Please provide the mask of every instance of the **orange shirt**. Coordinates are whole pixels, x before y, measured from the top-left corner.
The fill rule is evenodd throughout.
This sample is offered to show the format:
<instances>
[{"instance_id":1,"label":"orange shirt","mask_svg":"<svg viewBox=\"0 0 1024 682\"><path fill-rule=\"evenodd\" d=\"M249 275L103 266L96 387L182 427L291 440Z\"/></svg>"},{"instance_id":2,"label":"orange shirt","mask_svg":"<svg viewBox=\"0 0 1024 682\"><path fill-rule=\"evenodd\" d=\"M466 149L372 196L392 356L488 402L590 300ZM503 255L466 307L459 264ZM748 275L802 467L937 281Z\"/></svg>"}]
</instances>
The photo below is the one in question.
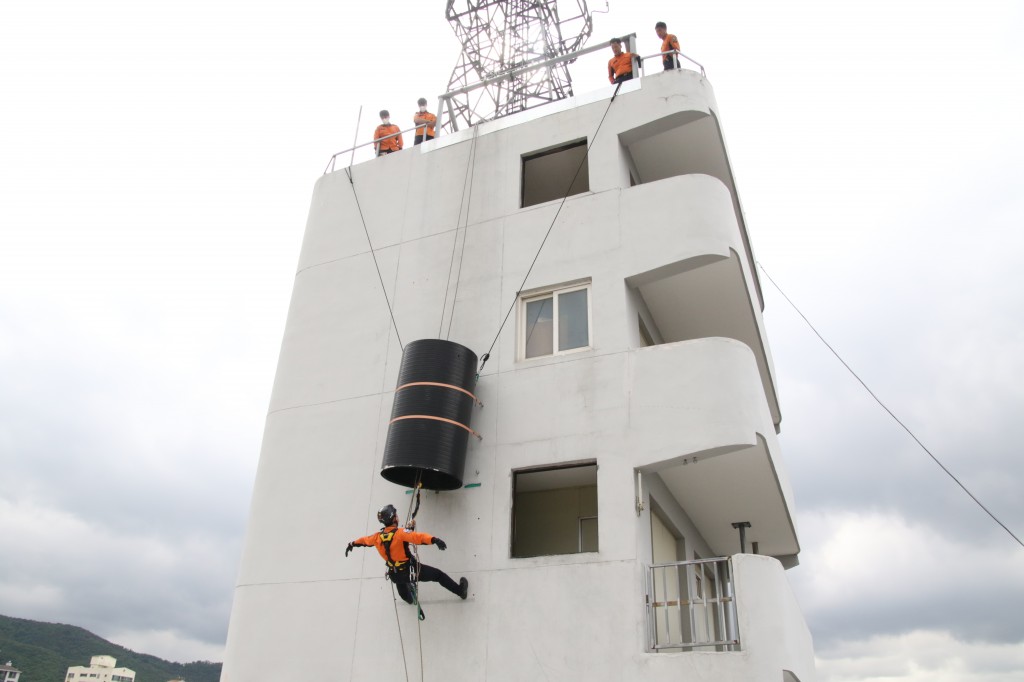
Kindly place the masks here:
<instances>
[{"instance_id":1,"label":"orange shirt","mask_svg":"<svg viewBox=\"0 0 1024 682\"><path fill-rule=\"evenodd\" d=\"M632 72L632 61L633 55L627 52L623 52L612 58L608 63L609 81L613 83L615 78L624 74Z\"/></svg>"},{"instance_id":2,"label":"orange shirt","mask_svg":"<svg viewBox=\"0 0 1024 682\"><path fill-rule=\"evenodd\" d=\"M395 137L383 140L379 144L380 150L388 150L397 151L403 149L403 140L398 126L394 124L385 125L381 124L375 129L374 138L375 141L382 137L396 133L400 133Z\"/></svg>"},{"instance_id":3,"label":"orange shirt","mask_svg":"<svg viewBox=\"0 0 1024 682\"><path fill-rule=\"evenodd\" d=\"M667 52L671 50L680 51L680 45L676 36L672 34L666 34L661 47L661 52ZM663 55L663 59L670 59L673 55Z\"/></svg>"},{"instance_id":4,"label":"orange shirt","mask_svg":"<svg viewBox=\"0 0 1024 682\"><path fill-rule=\"evenodd\" d=\"M421 533L394 526L390 526L379 532L354 540L352 545L361 546L375 546L382 557L390 565L398 565L408 562L409 558L405 550L405 544L409 543L422 545L431 544L434 537L426 533ZM390 539L391 556L389 558L384 543Z\"/></svg>"},{"instance_id":5,"label":"orange shirt","mask_svg":"<svg viewBox=\"0 0 1024 682\"><path fill-rule=\"evenodd\" d=\"M416 112L414 115L414 119L417 117L428 120L428 122L425 126L421 126L417 127L414 134L418 136L424 134L424 127L426 128L426 138L433 138L435 135L434 125L436 122L436 117L434 114L427 112Z\"/></svg>"}]
</instances>

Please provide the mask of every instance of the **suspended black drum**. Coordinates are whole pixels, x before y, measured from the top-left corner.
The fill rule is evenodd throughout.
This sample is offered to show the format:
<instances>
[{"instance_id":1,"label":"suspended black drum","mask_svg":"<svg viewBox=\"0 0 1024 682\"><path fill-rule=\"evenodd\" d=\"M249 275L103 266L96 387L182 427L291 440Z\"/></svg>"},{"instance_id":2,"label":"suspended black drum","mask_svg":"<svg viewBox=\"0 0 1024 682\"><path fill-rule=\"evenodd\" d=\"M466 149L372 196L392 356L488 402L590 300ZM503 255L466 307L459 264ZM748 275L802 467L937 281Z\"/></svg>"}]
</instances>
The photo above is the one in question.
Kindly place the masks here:
<instances>
[{"instance_id":1,"label":"suspended black drum","mask_svg":"<svg viewBox=\"0 0 1024 682\"><path fill-rule=\"evenodd\" d=\"M476 433L469 427L476 398L473 394L478 357L471 350L457 343L434 339L422 339L407 344L404 349L384 453L381 474L388 481L411 488L419 481L426 490L453 490L462 487L468 441Z\"/></svg>"}]
</instances>

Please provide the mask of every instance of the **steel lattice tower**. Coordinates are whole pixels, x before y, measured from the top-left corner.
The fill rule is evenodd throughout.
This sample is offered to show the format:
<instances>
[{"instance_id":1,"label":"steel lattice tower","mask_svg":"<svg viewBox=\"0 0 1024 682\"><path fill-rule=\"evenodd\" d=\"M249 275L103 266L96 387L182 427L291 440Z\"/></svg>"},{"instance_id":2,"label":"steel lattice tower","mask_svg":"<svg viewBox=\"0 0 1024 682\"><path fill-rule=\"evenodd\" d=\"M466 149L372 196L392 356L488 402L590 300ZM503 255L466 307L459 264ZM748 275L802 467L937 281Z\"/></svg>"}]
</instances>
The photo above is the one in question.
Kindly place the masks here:
<instances>
[{"instance_id":1,"label":"steel lattice tower","mask_svg":"<svg viewBox=\"0 0 1024 682\"><path fill-rule=\"evenodd\" d=\"M592 33L592 18L585 0L564 1L551 0L447 0L446 16L463 46L462 52L449 80L448 92L489 79L532 63L567 54L579 49ZM444 127L467 125L499 117L572 96L572 89L567 61L547 68L516 75L452 99L453 117ZM559 4L568 11L560 15Z\"/></svg>"}]
</instances>

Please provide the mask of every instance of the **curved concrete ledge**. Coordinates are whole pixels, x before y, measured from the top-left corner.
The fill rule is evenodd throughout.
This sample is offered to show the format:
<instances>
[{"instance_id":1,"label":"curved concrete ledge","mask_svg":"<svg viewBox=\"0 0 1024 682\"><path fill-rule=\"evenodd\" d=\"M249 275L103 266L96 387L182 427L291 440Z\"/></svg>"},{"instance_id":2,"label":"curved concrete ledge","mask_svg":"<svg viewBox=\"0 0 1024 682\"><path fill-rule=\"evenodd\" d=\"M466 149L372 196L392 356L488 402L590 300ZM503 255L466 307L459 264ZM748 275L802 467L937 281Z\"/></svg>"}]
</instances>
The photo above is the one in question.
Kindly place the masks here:
<instances>
[{"instance_id":1,"label":"curved concrete ledge","mask_svg":"<svg viewBox=\"0 0 1024 682\"><path fill-rule=\"evenodd\" d=\"M754 352L743 342L724 338L707 338L648 347L629 352L629 441L635 445L635 466L643 467L726 446L756 445L758 434L775 432L765 402Z\"/></svg>"},{"instance_id":2,"label":"curved concrete ledge","mask_svg":"<svg viewBox=\"0 0 1024 682\"><path fill-rule=\"evenodd\" d=\"M702 174L676 176L622 190L620 217L626 277L638 286L645 277L651 277L665 267L694 257L712 255L724 258L729 256L731 250L742 252L743 246L729 190L719 179ZM663 216L667 213L673 216L673 221L666 221Z\"/></svg>"},{"instance_id":3,"label":"curved concrete ledge","mask_svg":"<svg viewBox=\"0 0 1024 682\"><path fill-rule=\"evenodd\" d=\"M778 448L754 354L744 342L724 338L707 338L643 348L630 353L629 426L624 441L629 443L635 467L647 473L658 474L716 554L728 555L740 548L731 521L752 521L756 527L748 536L748 542L759 542L761 553L776 556L792 555L800 551L790 509L791 497L789 484L778 458Z\"/></svg>"},{"instance_id":4,"label":"curved concrete ledge","mask_svg":"<svg viewBox=\"0 0 1024 682\"><path fill-rule=\"evenodd\" d=\"M734 571L738 626L743 649L758 663L755 667L761 670L774 672L773 676L762 679L779 680L784 669L804 682L815 680L814 657L812 637L781 564L769 557L738 553L732 557Z\"/></svg>"}]
</instances>

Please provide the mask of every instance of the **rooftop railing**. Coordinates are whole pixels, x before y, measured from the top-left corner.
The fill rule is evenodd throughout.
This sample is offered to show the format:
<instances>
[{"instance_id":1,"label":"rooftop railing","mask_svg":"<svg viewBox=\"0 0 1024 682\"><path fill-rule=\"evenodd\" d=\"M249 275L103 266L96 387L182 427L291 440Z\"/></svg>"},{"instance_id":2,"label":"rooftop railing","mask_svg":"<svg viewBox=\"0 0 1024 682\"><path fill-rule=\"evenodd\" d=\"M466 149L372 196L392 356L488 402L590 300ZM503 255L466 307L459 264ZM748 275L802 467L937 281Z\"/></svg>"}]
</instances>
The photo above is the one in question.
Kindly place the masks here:
<instances>
[{"instance_id":1,"label":"rooftop railing","mask_svg":"<svg viewBox=\"0 0 1024 682\"><path fill-rule=\"evenodd\" d=\"M669 50L669 51L654 53L653 54L641 57L642 60L651 59L655 57L663 57L669 55L673 55L673 60L674 68L678 69L681 68L680 62L680 58L687 60L699 68L702 77L706 77L705 67L690 57L677 50Z\"/></svg>"},{"instance_id":2,"label":"rooftop railing","mask_svg":"<svg viewBox=\"0 0 1024 682\"><path fill-rule=\"evenodd\" d=\"M599 43L561 56L533 61L490 78L446 93L438 97L435 130L440 130L444 124L444 115L448 115L448 121L454 130L458 130L457 119L451 103L454 98L502 81L509 80L517 76L565 62L571 62L582 56L608 48L610 40ZM353 153L357 149L376 144L381 140L387 139L423 127L419 125L370 142L357 144L332 155L325 169L324 174L335 170L337 156ZM690 62L699 68L702 77L706 77L705 67L690 57L677 50L671 50L638 58L641 60L672 55L675 68L680 68L680 58ZM635 32L620 38L626 45L626 51L635 55ZM634 57L632 73L638 74L641 66ZM481 118L480 123L490 119Z\"/></svg>"},{"instance_id":3,"label":"rooftop railing","mask_svg":"<svg viewBox=\"0 0 1024 682\"><path fill-rule=\"evenodd\" d=\"M325 169L324 174L335 170L335 163L338 156L352 152L354 157L354 150L369 146L375 146L382 141L397 137L411 131L418 130L425 127L424 125L416 125L407 129L381 137L365 143L358 144L348 149L336 153L332 155Z\"/></svg>"},{"instance_id":4,"label":"rooftop railing","mask_svg":"<svg viewBox=\"0 0 1024 682\"><path fill-rule=\"evenodd\" d=\"M690 651L700 648L721 651L737 651L740 647L735 604L732 562L729 557L713 558L651 565L647 573L646 602L648 629L648 649L655 652Z\"/></svg>"}]
</instances>

